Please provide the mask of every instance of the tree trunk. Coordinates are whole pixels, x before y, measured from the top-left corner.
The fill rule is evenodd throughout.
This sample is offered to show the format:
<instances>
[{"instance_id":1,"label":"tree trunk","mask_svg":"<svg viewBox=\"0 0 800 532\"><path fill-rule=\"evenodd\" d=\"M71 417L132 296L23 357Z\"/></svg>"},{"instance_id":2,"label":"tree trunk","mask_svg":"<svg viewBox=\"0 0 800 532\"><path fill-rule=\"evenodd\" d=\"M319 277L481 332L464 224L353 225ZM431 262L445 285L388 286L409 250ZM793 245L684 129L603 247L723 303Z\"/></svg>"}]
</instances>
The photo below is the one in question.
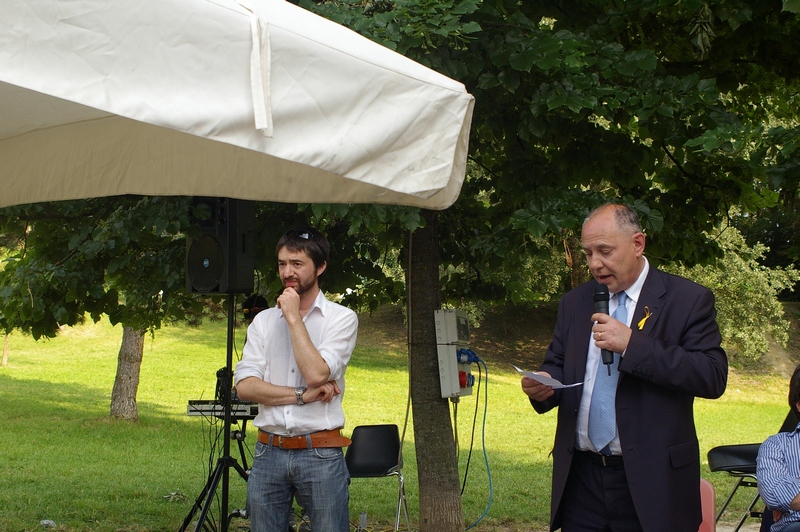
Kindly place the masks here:
<instances>
[{"instance_id":1,"label":"tree trunk","mask_svg":"<svg viewBox=\"0 0 800 532\"><path fill-rule=\"evenodd\" d=\"M589 280L591 275L587 267L587 263L580 239L574 236L563 239L566 261L570 271L571 290L575 288L579 285Z\"/></svg>"},{"instance_id":2,"label":"tree trunk","mask_svg":"<svg viewBox=\"0 0 800 532\"><path fill-rule=\"evenodd\" d=\"M2 362L0 366L5 367L7 366L8 362L9 348L9 344L10 334L6 334L5 336L4 349L2 357Z\"/></svg>"},{"instance_id":3,"label":"tree trunk","mask_svg":"<svg viewBox=\"0 0 800 532\"><path fill-rule=\"evenodd\" d=\"M118 358L118 366L111 399L111 416L120 419L138 421L138 412L136 398L138 388L141 364L143 357L144 331L134 329L130 327L123 327L123 336Z\"/></svg>"},{"instance_id":4,"label":"tree trunk","mask_svg":"<svg viewBox=\"0 0 800 532\"><path fill-rule=\"evenodd\" d=\"M438 233L438 216L437 212L422 210L427 226L414 232L408 243L409 264L407 288L408 317L409 321L410 392L412 401L419 484L420 514L420 532L463 532L465 528L459 482L459 475L448 400L441 398L434 319L434 312L440 305Z\"/></svg>"}]
</instances>

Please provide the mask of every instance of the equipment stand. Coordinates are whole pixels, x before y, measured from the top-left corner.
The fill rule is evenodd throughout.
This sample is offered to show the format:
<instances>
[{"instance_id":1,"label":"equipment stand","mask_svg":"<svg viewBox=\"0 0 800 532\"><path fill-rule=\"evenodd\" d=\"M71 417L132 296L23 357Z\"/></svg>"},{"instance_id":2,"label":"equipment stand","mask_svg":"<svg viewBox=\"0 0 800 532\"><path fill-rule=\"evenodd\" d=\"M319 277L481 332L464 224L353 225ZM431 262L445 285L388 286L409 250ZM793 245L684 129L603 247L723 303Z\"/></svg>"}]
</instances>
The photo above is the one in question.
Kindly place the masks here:
<instances>
[{"instance_id":1,"label":"equipment stand","mask_svg":"<svg viewBox=\"0 0 800 532\"><path fill-rule=\"evenodd\" d=\"M179 532L185 532L197 511L201 510L193 532L200 532L205 525L207 515L219 484L222 482L220 522L222 532L227 532L228 524L229 468L233 467L247 483L248 474L239 464L236 459L230 456L232 381L233 372L232 365L234 338L235 314L235 298L233 294L228 294L228 320L226 366L219 383L221 404L223 409L223 455L218 459L214 470L190 511L185 518Z\"/></svg>"}]
</instances>

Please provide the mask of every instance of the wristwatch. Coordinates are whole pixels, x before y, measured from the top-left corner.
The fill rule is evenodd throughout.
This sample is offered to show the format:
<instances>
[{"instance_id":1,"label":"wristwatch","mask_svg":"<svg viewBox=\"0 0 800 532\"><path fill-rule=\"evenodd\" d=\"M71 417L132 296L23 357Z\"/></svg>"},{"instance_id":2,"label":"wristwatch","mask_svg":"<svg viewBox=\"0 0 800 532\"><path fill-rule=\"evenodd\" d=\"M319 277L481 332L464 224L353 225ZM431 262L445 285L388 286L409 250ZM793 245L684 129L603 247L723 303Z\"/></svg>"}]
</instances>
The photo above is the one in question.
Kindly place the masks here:
<instances>
[{"instance_id":1,"label":"wristwatch","mask_svg":"<svg viewBox=\"0 0 800 532\"><path fill-rule=\"evenodd\" d=\"M307 388L305 387L296 387L294 391L295 391L297 402L298 405L302 405L304 404L303 395Z\"/></svg>"}]
</instances>

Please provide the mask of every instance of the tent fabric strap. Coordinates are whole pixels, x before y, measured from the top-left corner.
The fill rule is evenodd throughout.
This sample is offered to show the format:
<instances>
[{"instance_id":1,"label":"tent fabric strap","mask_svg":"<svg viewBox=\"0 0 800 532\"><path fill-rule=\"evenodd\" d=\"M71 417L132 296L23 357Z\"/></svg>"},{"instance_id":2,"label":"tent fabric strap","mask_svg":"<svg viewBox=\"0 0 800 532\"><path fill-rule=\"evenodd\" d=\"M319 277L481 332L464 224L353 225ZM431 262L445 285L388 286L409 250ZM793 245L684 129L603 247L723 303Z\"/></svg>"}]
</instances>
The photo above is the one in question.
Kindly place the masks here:
<instances>
[{"instance_id":1,"label":"tent fabric strap","mask_svg":"<svg viewBox=\"0 0 800 532\"><path fill-rule=\"evenodd\" d=\"M273 137L273 122L270 101L270 79L271 55L268 23L264 17L253 10L248 0L236 0L238 4L251 13L250 21L252 40L252 44L250 60L251 82L251 90L254 110L255 126L265 137Z\"/></svg>"}]
</instances>

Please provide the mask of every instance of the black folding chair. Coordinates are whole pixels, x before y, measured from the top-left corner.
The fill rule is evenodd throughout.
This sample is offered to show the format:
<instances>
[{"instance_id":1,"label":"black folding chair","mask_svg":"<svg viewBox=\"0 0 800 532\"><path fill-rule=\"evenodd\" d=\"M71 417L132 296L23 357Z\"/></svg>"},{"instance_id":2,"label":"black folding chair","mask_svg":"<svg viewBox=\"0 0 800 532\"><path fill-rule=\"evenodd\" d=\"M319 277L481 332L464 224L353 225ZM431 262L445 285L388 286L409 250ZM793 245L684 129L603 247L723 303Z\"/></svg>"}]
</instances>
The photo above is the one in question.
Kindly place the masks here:
<instances>
[{"instance_id":1,"label":"black folding chair","mask_svg":"<svg viewBox=\"0 0 800 532\"><path fill-rule=\"evenodd\" d=\"M763 519L763 512L753 510L760 497L757 490L758 486L756 472L756 459L761 443L725 445L712 448L708 453L709 468L713 472L726 472L737 479L727 499L718 512L716 518L718 523L737 491L740 487L755 488L756 492L739 521L733 532L738 532L748 517ZM787 432L795 429L798 421L794 410L790 410L781 427L779 432ZM767 508L766 512L771 512Z\"/></svg>"},{"instance_id":2,"label":"black folding chair","mask_svg":"<svg viewBox=\"0 0 800 532\"><path fill-rule=\"evenodd\" d=\"M397 506L394 530L398 532L402 507L404 511L409 532L411 528L404 487L404 479L402 473L402 455L399 434L397 425L391 424L384 425L363 425L355 427L351 436L352 442L348 448L345 457L347 465L351 478L367 478L397 476L399 485Z\"/></svg>"},{"instance_id":3,"label":"black folding chair","mask_svg":"<svg viewBox=\"0 0 800 532\"><path fill-rule=\"evenodd\" d=\"M718 512L715 520L718 522L736 493L740 487L756 488L755 494L733 532L738 532L748 517L754 516L753 509L759 498L756 474L756 459L761 443L749 444L725 445L712 448L708 453L709 468L713 472L723 471L737 478L736 482L727 499ZM757 517L761 517L760 512Z\"/></svg>"}]
</instances>

